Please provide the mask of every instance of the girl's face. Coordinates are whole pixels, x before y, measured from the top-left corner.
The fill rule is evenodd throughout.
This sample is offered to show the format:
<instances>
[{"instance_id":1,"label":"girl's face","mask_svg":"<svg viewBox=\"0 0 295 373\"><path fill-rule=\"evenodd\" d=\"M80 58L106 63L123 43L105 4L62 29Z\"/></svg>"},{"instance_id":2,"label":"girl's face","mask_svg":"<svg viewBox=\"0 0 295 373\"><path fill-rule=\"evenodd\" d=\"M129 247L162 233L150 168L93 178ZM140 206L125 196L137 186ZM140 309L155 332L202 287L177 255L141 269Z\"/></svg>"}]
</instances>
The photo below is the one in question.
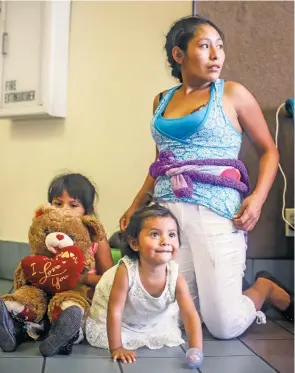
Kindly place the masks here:
<instances>
[{"instance_id":1,"label":"girl's face","mask_svg":"<svg viewBox=\"0 0 295 373\"><path fill-rule=\"evenodd\" d=\"M70 212L72 216L82 217L85 213L85 210L83 206L80 201L70 197L67 191L64 191L62 195L58 197L54 197L52 201L52 206L56 208L66 209Z\"/></svg>"},{"instance_id":2,"label":"girl's face","mask_svg":"<svg viewBox=\"0 0 295 373\"><path fill-rule=\"evenodd\" d=\"M197 79L208 82L214 81L219 78L225 58L225 54L223 48L223 42L218 32L212 26L205 24L198 27L193 38L189 41L186 53L182 54L182 58L177 62L181 64L181 70L183 78L187 78L188 80ZM179 55L179 50L174 52L177 60L177 55Z\"/></svg>"},{"instance_id":3,"label":"girl's face","mask_svg":"<svg viewBox=\"0 0 295 373\"><path fill-rule=\"evenodd\" d=\"M140 259L155 265L167 263L172 259L178 251L179 247L179 241L177 227L176 223L172 217L153 217L145 220L137 241L133 245L131 242L131 246L134 250L139 252Z\"/></svg>"}]
</instances>

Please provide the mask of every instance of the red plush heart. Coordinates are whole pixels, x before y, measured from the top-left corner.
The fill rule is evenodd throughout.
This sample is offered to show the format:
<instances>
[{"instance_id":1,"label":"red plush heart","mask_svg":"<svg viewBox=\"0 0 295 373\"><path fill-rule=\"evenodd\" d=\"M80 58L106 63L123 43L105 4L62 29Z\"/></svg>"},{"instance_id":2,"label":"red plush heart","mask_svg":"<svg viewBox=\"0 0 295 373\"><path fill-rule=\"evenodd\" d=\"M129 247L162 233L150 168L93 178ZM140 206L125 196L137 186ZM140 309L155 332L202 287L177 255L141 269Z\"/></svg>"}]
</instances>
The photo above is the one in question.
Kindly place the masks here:
<instances>
[{"instance_id":1,"label":"red plush heart","mask_svg":"<svg viewBox=\"0 0 295 373\"><path fill-rule=\"evenodd\" d=\"M79 280L81 272L84 266L84 255L78 247L70 246L62 249L55 258L50 259L50 258L43 256L29 256L24 258L21 263L21 266L23 270L25 279L31 283L32 285L49 293L57 293L71 289L76 285Z\"/></svg>"},{"instance_id":2,"label":"red plush heart","mask_svg":"<svg viewBox=\"0 0 295 373\"><path fill-rule=\"evenodd\" d=\"M241 179L241 175L238 169L232 168L228 168L223 171L220 176L223 177L239 181Z\"/></svg>"}]
</instances>

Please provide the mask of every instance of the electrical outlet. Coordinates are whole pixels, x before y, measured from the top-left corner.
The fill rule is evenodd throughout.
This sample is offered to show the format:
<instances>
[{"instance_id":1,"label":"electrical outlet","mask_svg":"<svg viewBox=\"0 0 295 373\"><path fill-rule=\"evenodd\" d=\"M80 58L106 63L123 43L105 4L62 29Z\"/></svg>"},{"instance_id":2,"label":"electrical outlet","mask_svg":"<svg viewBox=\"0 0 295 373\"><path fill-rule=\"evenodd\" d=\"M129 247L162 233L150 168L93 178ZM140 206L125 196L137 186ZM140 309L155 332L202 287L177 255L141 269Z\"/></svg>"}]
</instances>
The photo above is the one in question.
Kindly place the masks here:
<instances>
[{"instance_id":1,"label":"electrical outlet","mask_svg":"<svg viewBox=\"0 0 295 373\"><path fill-rule=\"evenodd\" d=\"M285 211L285 218L294 228L295 219L294 212L294 208L286 208ZM285 233L286 237L294 237L294 229L292 228L285 222Z\"/></svg>"}]
</instances>

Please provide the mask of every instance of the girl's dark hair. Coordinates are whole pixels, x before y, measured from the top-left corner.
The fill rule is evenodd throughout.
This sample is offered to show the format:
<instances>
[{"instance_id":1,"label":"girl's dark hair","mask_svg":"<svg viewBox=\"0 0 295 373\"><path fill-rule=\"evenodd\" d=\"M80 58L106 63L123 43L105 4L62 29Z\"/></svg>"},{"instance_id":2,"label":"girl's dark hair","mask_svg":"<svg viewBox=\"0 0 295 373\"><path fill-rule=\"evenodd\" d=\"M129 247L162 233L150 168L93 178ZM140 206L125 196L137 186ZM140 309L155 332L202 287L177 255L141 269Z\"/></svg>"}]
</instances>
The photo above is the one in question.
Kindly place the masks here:
<instances>
[{"instance_id":1,"label":"girl's dark hair","mask_svg":"<svg viewBox=\"0 0 295 373\"><path fill-rule=\"evenodd\" d=\"M48 189L48 202L52 203L53 199L62 195L65 190L68 193L70 197L79 200L83 206L86 215L94 214L94 203L97 193L94 186L89 179L82 175L78 173L70 173L57 176L52 181Z\"/></svg>"},{"instance_id":2,"label":"girl's dark hair","mask_svg":"<svg viewBox=\"0 0 295 373\"><path fill-rule=\"evenodd\" d=\"M144 207L136 211L132 216L129 223L127 228L123 235L125 243L124 248L121 249L122 258L125 254L131 258L139 258L139 253L133 250L128 243L128 240L133 239L131 238L138 240L141 231L145 220L151 218L163 217L161 218L171 217L175 222L177 227L177 231L179 242L180 244L180 228L178 220L170 210L162 206L157 204L152 204L154 205Z\"/></svg>"},{"instance_id":3,"label":"girl's dark hair","mask_svg":"<svg viewBox=\"0 0 295 373\"><path fill-rule=\"evenodd\" d=\"M224 40L224 34L213 22L206 18L199 15L182 18L176 21L172 26L166 36L166 40L165 47L168 62L172 70L170 73L182 83L182 78L180 65L175 61L172 55L172 50L176 45L184 52L186 52L189 41L193 38L198 27L202 25L207 24L213 27L219 34L222 40Z\"/></svg>"}]
</instances>

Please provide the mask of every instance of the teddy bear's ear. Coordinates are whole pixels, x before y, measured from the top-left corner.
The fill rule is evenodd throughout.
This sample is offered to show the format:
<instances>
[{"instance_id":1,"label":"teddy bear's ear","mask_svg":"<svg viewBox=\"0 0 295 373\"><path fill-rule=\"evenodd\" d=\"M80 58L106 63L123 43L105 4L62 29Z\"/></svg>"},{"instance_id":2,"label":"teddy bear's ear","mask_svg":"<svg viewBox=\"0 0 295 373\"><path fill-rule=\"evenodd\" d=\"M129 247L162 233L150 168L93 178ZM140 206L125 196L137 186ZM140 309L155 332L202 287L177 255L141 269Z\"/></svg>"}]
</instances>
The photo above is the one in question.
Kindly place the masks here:
<instances>
[{"instance_id":1,"label":"teddy bear's ear","mask_svg":"<svg viewBox=\"0 0 295 373\"><path fill-rule=\"evenodd\" d=\"M106 237L106 234L104 229L102 225L98 220L98 219L93 216L87 215L86 215L81 218L81 219L83 223L87 228L89 232L90 236L92 242L98 242L102 240Z\"/></svg>"},{"instance_id":2,"label":"teddy bear's ear","mask_svg":"<svg viewBox=\"0 0 295 373\"><path fill-rule=\"evenodd\" d=\"M47 204L44 204L40 206L35 210L34 214L33 219L35 219L39 217L49 210L53 208L52 207L49 203L45 203Z\"/></svg>"}]
</instances>

